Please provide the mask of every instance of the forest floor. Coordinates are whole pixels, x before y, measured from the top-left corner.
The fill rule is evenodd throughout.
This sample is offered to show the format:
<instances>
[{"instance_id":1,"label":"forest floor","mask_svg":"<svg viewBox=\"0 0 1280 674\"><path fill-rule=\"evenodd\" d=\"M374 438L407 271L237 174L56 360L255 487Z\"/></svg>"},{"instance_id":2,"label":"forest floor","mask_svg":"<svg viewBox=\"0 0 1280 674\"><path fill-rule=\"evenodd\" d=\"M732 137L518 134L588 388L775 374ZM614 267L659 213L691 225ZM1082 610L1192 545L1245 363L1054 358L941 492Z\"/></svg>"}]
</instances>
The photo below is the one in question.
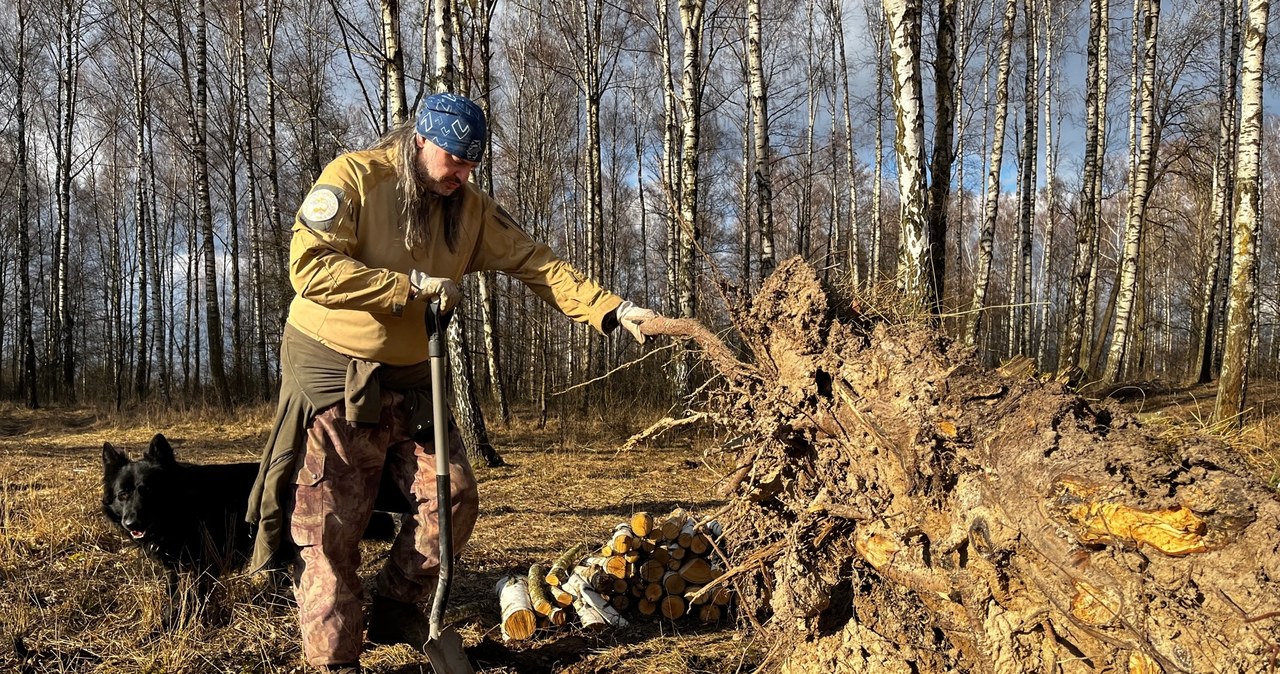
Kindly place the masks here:
<instances>
[{"instance_id":1,"label":"forest floor","mask_svg":"<svg viewBox=\"0 0 1280 674\"><path fill-rule=\"evenodd\" d=\"M208 463L256 460L268 428L270 410L264 406L232 415L164 412L112 414L84 408L29 411L8 405L0 407L0 672L305 672L292 600L268 590L258 576L236 575L225 578L217 596L222 609L169 632L159 628L167 599L161 574L100 515L102 442L109 441L138 459L153 433L163 431L175 447L179 460ZM599 635L568 629L539 633L531 641L502 644L494 585L504 574L524 574L532 562L547 563L574 543L602 544L616 525L640 509L663 515L679 505L698 517L713 513L725 503L714 495L716 482L729 472L716 448L722 440L696 431L622 451L627 435L657 418L629 409L630 423L552 423L543 430L521 420L491 433L508 466L477 469L482 510L474 536L462 555L448 620L458 627L480 672L621 672L751 672L771 660L771 645L731 619L716 625L634 621L630 630ZM1206 424L1213 402L1212 386L1173 390L1154 386L1123 388L1111 395L1148 424L1171 434L1210 432L1238 446L1272 487L1280 478L1280 383L1258 381L1250 390L1255 409L1240 432ZM405 646L369 648L362 659L368 672L406 674L431 672L426 658ZM387 543L365 542L363 576L371 576L384 557Z\"/></svg>"}]
</instances>

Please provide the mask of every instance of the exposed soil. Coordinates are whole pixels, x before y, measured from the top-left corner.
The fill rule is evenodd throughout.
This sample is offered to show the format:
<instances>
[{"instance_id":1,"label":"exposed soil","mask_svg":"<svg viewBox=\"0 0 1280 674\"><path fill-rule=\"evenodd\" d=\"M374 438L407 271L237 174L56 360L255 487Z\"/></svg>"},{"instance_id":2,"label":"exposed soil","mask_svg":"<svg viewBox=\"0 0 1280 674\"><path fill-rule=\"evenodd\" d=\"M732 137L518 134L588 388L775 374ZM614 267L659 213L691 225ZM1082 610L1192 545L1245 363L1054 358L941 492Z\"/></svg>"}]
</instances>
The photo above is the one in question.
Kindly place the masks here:
<instances>
[{"instance_id":1,"label":"exposed soil","mask_svg":"<svg viewBox=\"0 0 1280 674\"><path fill-rule=\"evenodd\" d=\"M1093 404L1057 383L1008 377L978 368L970 354L925 325L876 321L827 296L810 266L795 260L782 265L752 302L734 316L746 353L738 364L727 359L724 345L702 344L729 385L706 409L737 436L731 507L726 517L726 543L738 567L731 575L751 621L784 644L770 665L790 672L1147 672L1273 672L1280 642L1280 499L1235 450L1200 433L1170 434L1138 423L1133 415L1110 403ZM685 326L671 320L654 326L654 333L681 334Z\"/></svg>"}]
</instances>

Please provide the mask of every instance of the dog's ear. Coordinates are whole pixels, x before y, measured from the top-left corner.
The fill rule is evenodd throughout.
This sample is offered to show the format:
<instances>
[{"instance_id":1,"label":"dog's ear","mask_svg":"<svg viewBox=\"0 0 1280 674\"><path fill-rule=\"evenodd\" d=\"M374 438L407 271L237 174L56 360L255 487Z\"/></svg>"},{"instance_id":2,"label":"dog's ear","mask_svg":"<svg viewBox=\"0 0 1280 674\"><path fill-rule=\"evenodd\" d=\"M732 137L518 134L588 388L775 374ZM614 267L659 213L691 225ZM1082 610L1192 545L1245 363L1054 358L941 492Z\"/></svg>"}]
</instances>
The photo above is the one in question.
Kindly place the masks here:
<instances>
[{"instance_id":1,"label":"dog's ear","mask_svg":"<svg viewBox=\"0 0 1280 674\"><path fill-rule=\"evenodd\" d=\"M108 442L104 442L102 450L102 458L104 470L104 474L109 475L113 474L121 468L129 463L129 458L122 452Z\"/></svg>"},{"instance_id":2,"label":"dog's ear","mask_svg":"<svg viewBox=\"0 0 1280 674\"><path fill-rule=\"evenodd\" d=\"M163 434L157 433L152 439L150 444L144 457L162 465L175 463L174 453L173 449Z\"/></svg>"}]
</instances>

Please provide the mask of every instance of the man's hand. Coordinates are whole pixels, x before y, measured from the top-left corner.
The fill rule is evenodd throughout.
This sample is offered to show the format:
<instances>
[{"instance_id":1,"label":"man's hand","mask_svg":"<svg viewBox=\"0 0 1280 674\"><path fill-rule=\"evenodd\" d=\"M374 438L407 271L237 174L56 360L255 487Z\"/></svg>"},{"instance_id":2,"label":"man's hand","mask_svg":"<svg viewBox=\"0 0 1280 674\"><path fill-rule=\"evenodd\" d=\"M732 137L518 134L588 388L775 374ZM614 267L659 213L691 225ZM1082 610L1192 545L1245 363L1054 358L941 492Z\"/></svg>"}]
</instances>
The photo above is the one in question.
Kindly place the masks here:
<instances>
[{"instance_id":1,"label":"man's hand","mask_svg":"<svg viewBox=\"0 0 1280 674\"><path fill-rule=\"evenodd\" d=\"M651 310L637 306L629 301L623 301L615 311L615 316L620 326L625 329L642 345L645 341L645 337L640 330L640 324L657 317L656 313Z\"/></svg>"},{"instance_id":2,"label":"man's hand","mask_svg":"<svg viewBox=\"0 0 1280 674\"><path fill-rule=\"evenodd\" d=\"M423 272L415 270L409 273L411 285L410 299L428 301L435 299L439 300L441 313L449 313L461 301L461 293L457 284L451 278L437 277L432 277Z\"/></svg>"}]
</instances>

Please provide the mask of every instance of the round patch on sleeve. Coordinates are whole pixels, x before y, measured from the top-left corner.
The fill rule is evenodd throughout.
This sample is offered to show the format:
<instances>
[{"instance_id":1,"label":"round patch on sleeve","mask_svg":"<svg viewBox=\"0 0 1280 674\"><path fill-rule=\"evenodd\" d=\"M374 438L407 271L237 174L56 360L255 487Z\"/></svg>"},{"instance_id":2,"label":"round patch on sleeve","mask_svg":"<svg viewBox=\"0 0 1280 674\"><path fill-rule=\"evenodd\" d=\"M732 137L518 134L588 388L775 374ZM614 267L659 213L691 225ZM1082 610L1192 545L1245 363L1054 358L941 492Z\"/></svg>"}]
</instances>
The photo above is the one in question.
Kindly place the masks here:
<instances>
[{"instance_id":1,"label":"round patch on sleeve","mask_svg":"<svg viewBox=\"0 0 1280 674\"><path fill-rule=\"evenodd\" d=\"M338 213L341 202L341 195L330 188L324 186L320 186L312 190L301 206L300 215L307 224L316 229L327 230L331 223Z\"/></svg>"}]
</instances>

